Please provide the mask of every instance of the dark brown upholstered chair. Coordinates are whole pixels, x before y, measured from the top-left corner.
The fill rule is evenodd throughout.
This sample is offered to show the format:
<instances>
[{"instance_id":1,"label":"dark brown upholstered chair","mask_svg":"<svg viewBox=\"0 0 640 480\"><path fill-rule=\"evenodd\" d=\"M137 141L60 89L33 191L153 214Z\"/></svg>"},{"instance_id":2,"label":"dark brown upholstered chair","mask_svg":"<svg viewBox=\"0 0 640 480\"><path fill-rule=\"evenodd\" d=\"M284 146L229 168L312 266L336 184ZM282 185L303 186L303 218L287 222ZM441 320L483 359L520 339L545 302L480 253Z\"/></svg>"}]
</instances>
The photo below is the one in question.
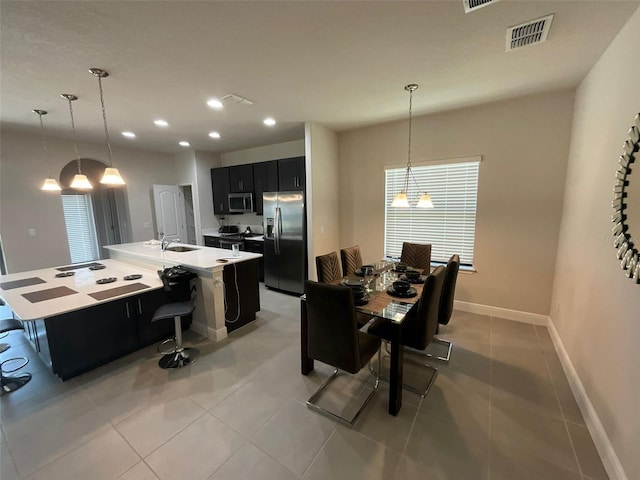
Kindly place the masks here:
<instances>
[{"instance_id":1,"label":"dark brown upholstered chair","mask_svg":"<svg viewBox=\"0 0 640 480\"><path fill-rule=\"evenodd\" d=\"M432 340L437 329L438 323L438 313L441 293L444 282L445 270L444 266L439 266L426 279L420 299L416 302L403 321L401 343L406 347L412 348L411 352L425 355L424 351ZM369 334L379 336L386 340L390 340L392 326L386 321L378 319L371 324L368 330ZM429 380L427 386L423 389L405 384L402 386L424 397L429 391L437 375L437 369L429 365L423 365L434 372Z\"/></svg>"},{"instance_id":2,"label":"dark brown upholstered chair","mask_svg":"<svg viewBox=\"0 0 640 480\"><path fill-rule=\"evenodd\" d=\"M418 269L423 270L427 275L430 271L431 253L431 244L420 244L405 242L404 241L401 256L401 262Z\"/></svg>"},{"instance_id":3,"label":"dark brown upholstered chair","mask_svg":"<svg viewBox=\"0 0 640 480\"><path fill-rule=\"evenodd\" d=\"M30 360L25 357L16 357L3 360L0 363L0 397L17 390L27 384L33 376L28 372L14 375L4 375L4 373L11 373L25 366ZM18 320L10 318L0 320L0 334L6 333L17 330L24 330L23 324ZM20 362L20 364L10 369L5 369L3 365L12 363L13 362Z\"/></svg>"},{"instance_id":4,"label":"dark brown upholstered chair","mask_svg":"<svg viewBox=\"0 0 640 480\"><path fill-rule=\"evenodd\" d=\"M358 331L353 295L347 286L323 284L307 280L305 286L308 327L308 356L334 367L335 371L307 401L306 406L351 426L356 420L370 400L378 386L379 380L376 376L375 386L355 415L350 419L344 418L319 406L314 403L328 384L337 377L339 369L354 374L360 371L380 349L381 339Z\"/></svg>"},{"instance_id":5,"label":"dark brown upholstered chair","mask_svg":"<svg viewBox=\"0 0 640 480\"><path fill-rule=\"evenodd\" d=\"M342 278L342 274L337 254L335 251L327 254L316 257L316 263L318 282L321 283L333 283Z\"/></svg>"},{"instance_id":6,"label":"dark brown upholstered chair","mask_svg":"<svg viewBox=\"0 0 640 480\"><path fill-rule=\"evenodd\" d=\"M453 311L455 289L460 263L459 255L455 254L449 260L446 267L444 283L441 296L438 317L438 324L448 325ZM436 359L445 362L449 362L452 348L452 342L434 336L433 343L443 345L448 348L446 356L437 356ZM431 354L426 354L430 357L434 356Z\"/></svg>"},{"instance_id":7,"label":"dark brown upholstered chair","mask_svg":"<svg viewBox=\"0 0 640 480\"><path fill-rule=\"evenodd\" d=\"M363 264L360 252L359 246L357 245L345 249L341 249L341 259L343 272L345 276L354 274L355 270L359 268Z\"/></svg>"}]
</instances>

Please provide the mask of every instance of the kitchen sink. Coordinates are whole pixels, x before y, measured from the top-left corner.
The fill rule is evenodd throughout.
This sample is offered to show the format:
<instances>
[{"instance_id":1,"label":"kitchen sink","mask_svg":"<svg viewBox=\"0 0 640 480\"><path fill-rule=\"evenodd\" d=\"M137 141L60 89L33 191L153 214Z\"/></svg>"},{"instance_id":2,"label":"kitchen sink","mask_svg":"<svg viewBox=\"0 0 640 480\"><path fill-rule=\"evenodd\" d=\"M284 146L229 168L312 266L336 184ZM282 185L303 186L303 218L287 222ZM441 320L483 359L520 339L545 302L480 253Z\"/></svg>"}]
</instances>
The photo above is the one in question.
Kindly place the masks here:
<instances>
[{"instance_id":1,"label":"kitchen sink","mask_svg":"<svg viewBox=\"0 0 640 480\"><path fill-rule=\"evenodd\" d=\"M173 246L175 247L170 247L166 248L166 251L177 252L187 252L195 250L197 250L197 248L193 248L184 246Z\"/></svg>"}]
</instances>

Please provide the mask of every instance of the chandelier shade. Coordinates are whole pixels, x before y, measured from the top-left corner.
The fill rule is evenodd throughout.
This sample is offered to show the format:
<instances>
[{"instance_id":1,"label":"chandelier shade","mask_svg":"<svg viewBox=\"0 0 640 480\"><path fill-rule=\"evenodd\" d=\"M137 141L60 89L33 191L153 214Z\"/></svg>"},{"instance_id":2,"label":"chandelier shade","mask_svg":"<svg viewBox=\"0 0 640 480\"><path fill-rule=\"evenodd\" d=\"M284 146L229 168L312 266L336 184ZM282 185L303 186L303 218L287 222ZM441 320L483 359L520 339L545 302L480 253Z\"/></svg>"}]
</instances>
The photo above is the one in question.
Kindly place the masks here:
<instances>
[{"instance_id":1,"label":"chandelier shade","mask_svg":"<svg viewBox=\"0 0 640 480\"><path fill-rule=\"evenodd\" d=\"M44 125L43 122L42 117L48 113L47 111L38 109L31 110L39 116L40 127L42 139L43 146L45 153L45 161L47 168L47 173L48 175L41 187L41 190L50 192L57 191L61 191L61 187L58 183L51 175L49 160L49 153L46 141Z\"/></svg>"},{"instance_id":2,"label":"chandelier shade","mask_svg":"<svg viewBox=\"0 0 640 480\"><path fill-rule=\"evenodd\" d=\"M409 92L410 97L409 104L409 125L408 148L407 166L403 183L402 188L395 196L390 207L407 208L411 207L408 196L410 179L414 181L417 191L421 191L413 174L411 163L412 129L412 96L414 91L418 88L418 84L409 84L404 87L404 89ZM426 193L421 194L416 206L419 208L435 208L429 194L425 192Z\"/></svg>"},{"instance_id":3,"label":"chandelier shade","mask_svg":"<svg viewBox=\"0 0 640 480\"><path fill-rule=\"evenodd\" d=\"M105 185L116 186L125 185L125 181L120 174L117 168L113 167L112 152L109 136L104 98L102 83L102 79L109 76L108 72L98 68L92 68L88 71L93 75L98 78L99 90L101 107L104 126L106 143L108 152L109 166L105 171L100 183Z\"/></svg>"}]
</instances>

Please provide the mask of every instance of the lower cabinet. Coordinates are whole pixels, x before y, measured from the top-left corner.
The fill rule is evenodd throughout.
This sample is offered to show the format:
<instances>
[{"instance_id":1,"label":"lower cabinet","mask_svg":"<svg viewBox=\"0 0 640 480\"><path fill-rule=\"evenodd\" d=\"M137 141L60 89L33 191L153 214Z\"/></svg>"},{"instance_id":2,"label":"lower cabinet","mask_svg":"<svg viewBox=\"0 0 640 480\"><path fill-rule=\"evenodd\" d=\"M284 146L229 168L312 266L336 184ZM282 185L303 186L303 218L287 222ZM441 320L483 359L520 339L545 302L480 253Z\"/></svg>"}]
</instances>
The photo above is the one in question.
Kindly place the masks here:
<instances>
[{"instance_id":1,"label":"lower cabinet","mask_svg":"<svg viewBox=\"0 0 640 480\"><path fill-rule=\"evenodd\" d=\"M158 307L171 301L164 289L158 289L122 299L112 301L81 310L47 318L42 321L33 322L34 335L28 335L41 357L50 364L54 374L65 380L90 370L141 348L174 335L174 319L168 319L155 322L151 321L153 314ZM183 328L188 327L191 319L183 319Z\"/></svg>"},{"instance_id":2,"label":"lower cabinet","mask_svg":"<svg viewBox=\"0 0 640 480\"><path fill-rule=\"evenodd\" d=\"M259 271L259 261L257 259L226 265L223 270L223 279L225 286L225 324L228 333L256 319L256 312L260 310L260 300L258 283Z\"/></svg>"}]
</instances>

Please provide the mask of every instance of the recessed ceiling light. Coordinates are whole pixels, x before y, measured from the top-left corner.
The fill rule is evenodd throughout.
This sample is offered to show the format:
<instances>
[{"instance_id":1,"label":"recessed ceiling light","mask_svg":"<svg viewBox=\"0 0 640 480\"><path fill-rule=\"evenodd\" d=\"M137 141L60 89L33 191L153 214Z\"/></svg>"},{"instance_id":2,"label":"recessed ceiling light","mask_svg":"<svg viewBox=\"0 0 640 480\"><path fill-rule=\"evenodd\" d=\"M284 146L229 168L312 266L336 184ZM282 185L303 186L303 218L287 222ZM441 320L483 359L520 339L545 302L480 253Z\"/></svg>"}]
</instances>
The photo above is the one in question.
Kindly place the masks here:
<instances>
[{"instance_id":1,"label":"recessed ceiling light","mask_svg":"<svg viewBox=\"0 0 640 480\"><path fill-rule=\"evenodd\" d=\"M207 101L207 105L212 108L217 109L219 110L224 108L223 104L219 99L215 98L212 98Z\"/></svg>"},{"instance_id":2,"label":"recessed ceiling light","mask_svg":"<svg viewBox=\"0 0 640 480\"><path fill-rule=\"evenodd\" d=\"M128 138L134 138L136 137L135 133L134 133L130 131L125 131L121 133L123 134L122 135Z\"/></svg>"},{"instance_id":3,"label":"recessed ceiling light","mask_svg":"<svg viewBox=\"0 0 640 480\"><path fill-rule=\"evenodd\" d=\"M191 144L187 141L180 141L179 144L180 146L185 147L189 147L190 145Z\"/></svg>"},{"instance_id":4,"label":"recessed ceiling light","mask_svg":"<svg viewBox=\"0 0 640 480\"><path fill-rule=\"evenodd\" d=\"M276 121L274 118L268 117L263 120L263 123L267 126L272 126L276 125Z\"/></svg>"},{"instance_id":5,"label":"recessed ceiling light","mask_svg":"<svg viewBox=\"0 0 640 480\"><path fill-rule=\"evenodd\" d=\"M156 119L158 120L154 120L154 124L157 126L163 127L167 127L169 125L168 122L162 119Z\"/></svg>"},{"instance_id":6,"label":"recessed ceiling light","mask_svg":"<svg viewBox=\"0 0 640 480\"><path fill-rule=\"evenodd\" d=\"M218 133L219 132L213 131L208 134L210 138L218 139L222 136Z\"/></svg>"}]
</instances>

